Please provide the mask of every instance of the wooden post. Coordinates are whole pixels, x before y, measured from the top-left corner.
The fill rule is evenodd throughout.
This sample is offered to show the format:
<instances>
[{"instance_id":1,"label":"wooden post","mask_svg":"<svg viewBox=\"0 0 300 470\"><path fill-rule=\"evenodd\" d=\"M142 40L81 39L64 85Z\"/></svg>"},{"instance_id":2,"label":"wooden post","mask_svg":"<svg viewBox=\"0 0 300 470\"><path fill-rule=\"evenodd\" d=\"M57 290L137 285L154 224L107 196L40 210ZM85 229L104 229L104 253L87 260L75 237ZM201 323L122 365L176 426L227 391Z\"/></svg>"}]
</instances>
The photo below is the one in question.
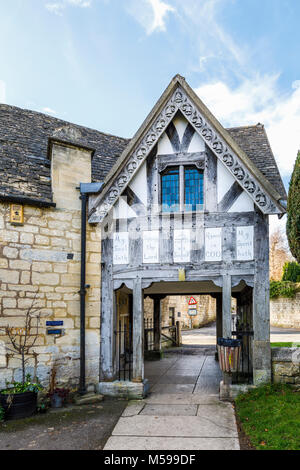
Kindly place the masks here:
<instances>
[{"instance_id":1,"label":"wooden post","mask_svg":"<svg viewBox=\"0 0 300 470\"><path fill-rule=\"evenodd\" d=\"M269 235L268 216L264 215L256 208L255 213L254 240L254 249L255 269L253 295L253 327L254 331L253 350L253 380L255 385L262 383L266 383L271 381L271 359L270 336L269 292Z\"/></svg>"},{"instance_id":2,"label":"wooden post","mask_svg":"<svg viewBox=\"0 0 300 470\"><path fill-rule=\"evenodd\" d=\"M143 382L144 378L144 346L143 342L144 330L143 296L142 282L140 277L134 280L133 291L133 336L132 340L133 344L133 369L132 382Z\"/></svg>"},{"instance_id":3,"label":"wooden post","mask_svg":"<svg viewBox=\"0 0 300 470\"><path fill-rule=\"evenodd\" d=\"M216 299L216 332L217 338L222 337L222 296L221 294L217 294L214 296Z\"/></svg>"},{"instance_id":4,"label":"wooden post","mask_svg":"<svg viewBox=\"0 0 300 470\"><path fill-rule=\"evenodd\" d=\"M181 328L181 323L180 321L176 321L176 346L180 347L182 343Z\"/></svg>"},{"instance_id":5,"label":"wooden post","mask_svg":"<svg viewBox=\"0 0 300 470\"><path fill-rule=\"evenodd\" d=\"M154 325L154 350L156 351L160 351L161 349L161 297L159 296L153 296L153 300L154 302L153 307Z\"/></svg>"},{"instance_id":6,"label":"wooden post","mask_svg":"<svg viewBox=\"0 0 300 470\"><path fill-rule=\"evenodd\" d=\"M101 319L100 336L101 340L100 345L100 381L111 381L115 380L115 334L114 334L116 318L115 293L113 289L112 274L112 268L110 255L112 251L112 241L109 237L102 241L102 275L101 298Z\"/></svg>"},{"instance_id":7,"label":"wooden post","mask_svg":"<svg viewBox=\"0 0 300 470\"><path fill-rule=\"evenodd\" d=\"M222 301L222 336L225 338L231 338L232 334L231 329L231 276L228 274L224 274L223 277Z\"/></svg>"}]
</instances>

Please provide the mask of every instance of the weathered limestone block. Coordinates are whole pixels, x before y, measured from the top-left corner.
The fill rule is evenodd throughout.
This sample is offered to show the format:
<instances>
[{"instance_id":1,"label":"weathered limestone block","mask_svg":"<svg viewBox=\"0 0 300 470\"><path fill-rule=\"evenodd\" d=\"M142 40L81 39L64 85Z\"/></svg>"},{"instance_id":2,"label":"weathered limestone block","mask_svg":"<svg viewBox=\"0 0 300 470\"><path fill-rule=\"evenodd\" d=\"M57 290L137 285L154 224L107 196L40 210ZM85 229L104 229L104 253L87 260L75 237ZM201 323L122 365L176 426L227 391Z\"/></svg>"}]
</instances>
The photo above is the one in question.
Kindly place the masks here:
<instances>
[{"instance_id":1,"label":"weathered limestone block","mask_svg":"<svg viewBox=\"0 0 300 470\"><path fill-rule=\"evenodd\" d=\"M14 298L3 298L2 303L3 308L16 308L16 299Z\"/></svg>"},{"instance_id":2,"label":"weathered limestone block","mask_svg":"<svg viewBox=\"0 0 300 470\"><path fill-rule=\"evenodd\" d=\"M18 250L15 248L13 248L6 246L3 249L3 255L8 258L12 259L16 259L18 256Z\"/></svg>"},{"instance_id":3,"label":"weathered limestone block","mask_svg":"<svg viewBox=\"0 0 300 470\"><path fill-rule=\"evenodd\" d=\"M31 233L21 233L20 236L20 243L31 245L33 244L34 240L34 235Z\"/></svg>"},{"instance_id":4,"label":"weathered limestone block","mask_svg":"<svg viewBox=\"0 0 300 470\"><path fill-rule=\"evenodd\" d=\"M30 270L31 266L30 262L21 260L11 260L10 259L9 264L10 269L21 270Z\"/></svg>"},{"instance_id":5,"label":"weathered limestone block","mask_svg":"<svg viewBox=\"0 0 300 470\"><path fill-rule=\"evenodd\" d=\"M300 383L300 348L272 348L272 367L273 381L276 383L282 383L295 384Z\"/></svg>"},{"instance_id":6,"label":"weathered limestone block","mask_svg":"<svg viewBox=\"0 0 300 470\"><path fill-rule=\"evenodd\" d=\"M7 269L0 269L0 281L6 282L10 284L15 284L19 282L20 273L17 271L11 271Z\"/></svg>"},{"instance_id":7,"label":"weathered limestone block","mask_svg":"<svg viewBox=\"0 0 300 470\"><path fill-rule=\"evenodd\" d=\"M41 273L33 272L32 275L32 283L35 285L42 285L40 284L47 285L58 285L59 283L59 275L55 273Z\"/></svg>"},{"instance_id":8,"label":"weathered limestone block","mask_svg":"<svg viewBox=\"0 0 300 470\"><path fill-rule=\"evenodd\" d=\"M49 241L49 237L42 235L36 235L34 241L35 244L40 245L48 246L50 242Z\"/></svg>"},{"instance_id":9,"label":"weathered limestone block","mask_svg":"<svg viewBox=\"0 0 300 470\"><path fill-rule=\"evenodd\" d=\"M4 231L1 231L1 236L0 241L8 242L12 242L17 243L19 240L19 233L17 232L10 231L6 230L2 230Z\"/></svg>"},{"instance_id":10,"label":"weathered limestone block","mask_svg":"<svg viewBox=\"0 0 300 470\"><path fill-rule=\"evenodd\" d=\"M21 273L21 277L20 282L22 284L28 284L30 283L30 279L31 275L30 271L24 271Z\"/></svg>"}]
</instances>

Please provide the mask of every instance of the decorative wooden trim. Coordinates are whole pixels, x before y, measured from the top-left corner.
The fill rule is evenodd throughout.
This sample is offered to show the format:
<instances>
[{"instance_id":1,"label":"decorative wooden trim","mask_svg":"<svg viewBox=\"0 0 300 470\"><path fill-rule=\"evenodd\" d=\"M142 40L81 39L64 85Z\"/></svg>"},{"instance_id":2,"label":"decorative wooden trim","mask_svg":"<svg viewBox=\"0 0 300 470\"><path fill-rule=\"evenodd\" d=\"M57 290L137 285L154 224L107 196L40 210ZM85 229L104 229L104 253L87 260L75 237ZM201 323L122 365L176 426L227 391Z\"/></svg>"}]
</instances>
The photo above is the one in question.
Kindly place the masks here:
<instances>
[{"instance_id":1,"label":"decorative wooden trim","mask_svg":"<svg viewBox=\"0 0 300 470\"><path fill-rule=\"evenodd\" d=\"M106 193L103 200L99 204L96 210L90 218L89 223L102 222L104 218L149 154L178 111L178 109L203 139L208 147L227 168L241 186L249 195L259 209L265 214L270 214L281 213L265 190L261 186L256 178L248 169L238 156L227 145L225 141L221 136L204 117L183 90L179 85L171 98L148 131L145 134Z\"/></svg>"}]
</instances>

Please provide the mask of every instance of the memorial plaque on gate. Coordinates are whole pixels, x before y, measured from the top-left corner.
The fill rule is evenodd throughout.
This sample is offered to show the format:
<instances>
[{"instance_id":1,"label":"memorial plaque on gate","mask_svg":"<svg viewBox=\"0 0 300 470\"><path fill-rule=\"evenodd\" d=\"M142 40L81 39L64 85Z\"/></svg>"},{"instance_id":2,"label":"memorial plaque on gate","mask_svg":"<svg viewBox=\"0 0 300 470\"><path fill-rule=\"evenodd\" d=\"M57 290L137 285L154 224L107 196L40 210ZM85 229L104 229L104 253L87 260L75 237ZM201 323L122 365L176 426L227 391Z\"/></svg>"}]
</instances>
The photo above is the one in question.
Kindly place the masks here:
<instances>
[{"instance_id":1,"label":"memorial plaque on gate","mask_svg":"<svg viewBox=\"0 0 300 470\"><path fill-rule=\"evenodd\" d=\"M129 245L128 232L117 232L119 233L114 233L113 246L113 263L116 264L128 264L129 262Z\"/></svg>"},{"instance_id":2,"label":"memorial plaque on gate","mask_svg":"<svg viewBox=\"0 0 300 470\"><path fill-rule=\"evenodd\" d=\"M220 228L209 228L205 229L205 260L208 261L221 261L222 259L222 229Z\"/></svg>"},{"instance_id":3,"label":"memorial plaque on gate","mask_svg":"<svg viewBox=\"0 0 300 470\"><path fill-rule=\"evenodd\" d=\"M148 263L159 263L159 231L155 230L151 231L144 231L143 234L143 263L147 264Z\"/></svg>"},{"instance_id":4,"label":"memorial plaque on gate","mask_svg":"<svg viewBox=\"0 0 300 470\"><path fill-rule=\"evenodd\" d=\"M245 226L241 227L236 227L236 254L237 260L253 260L254 256L253 241L254 231L253 226Z\"/></svg>"}]
</instances>

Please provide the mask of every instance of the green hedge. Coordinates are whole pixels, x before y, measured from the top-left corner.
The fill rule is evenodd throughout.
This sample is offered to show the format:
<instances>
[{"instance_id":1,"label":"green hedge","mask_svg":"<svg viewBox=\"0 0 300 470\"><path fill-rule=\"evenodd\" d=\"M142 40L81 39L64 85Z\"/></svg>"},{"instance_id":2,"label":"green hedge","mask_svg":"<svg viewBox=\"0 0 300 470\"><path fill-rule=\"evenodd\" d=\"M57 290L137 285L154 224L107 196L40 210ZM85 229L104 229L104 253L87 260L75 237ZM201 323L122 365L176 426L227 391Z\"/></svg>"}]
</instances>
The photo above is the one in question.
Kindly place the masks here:
<instances>
[{"instance_id":1,"label":"green hedge","mask_svg":"<svg viewBox=\"0 0 300 470\"><path fill-rule=\"evenodd\" d=\"M282 281L299 282L300 282L300 265L296 262L288 262L284 264L283 270Z\"/></svg>"},{"instance_id":2,"label":"green hedge","mask_svg":"<svg viewBox=\"0 0 300 470\"><path fill-rule=\"evenodd\" d=\"M298 285L296 283L287 281L271 281L270 284L270 297L271 299L279 297L294 298L299 289Z\"/></svg>"},{"instance_id":3,"label":"green hedge","mask_svg":"<svg viewBox=\"0 0 300 470\"><path fill-rule=\"evenodd\" d=\"M287 222L287 235L291 252L295 259L300 263L300 152L298 152L290 184L288 199L287 211L288 215Z\"/></svg>"}]
</instances>

